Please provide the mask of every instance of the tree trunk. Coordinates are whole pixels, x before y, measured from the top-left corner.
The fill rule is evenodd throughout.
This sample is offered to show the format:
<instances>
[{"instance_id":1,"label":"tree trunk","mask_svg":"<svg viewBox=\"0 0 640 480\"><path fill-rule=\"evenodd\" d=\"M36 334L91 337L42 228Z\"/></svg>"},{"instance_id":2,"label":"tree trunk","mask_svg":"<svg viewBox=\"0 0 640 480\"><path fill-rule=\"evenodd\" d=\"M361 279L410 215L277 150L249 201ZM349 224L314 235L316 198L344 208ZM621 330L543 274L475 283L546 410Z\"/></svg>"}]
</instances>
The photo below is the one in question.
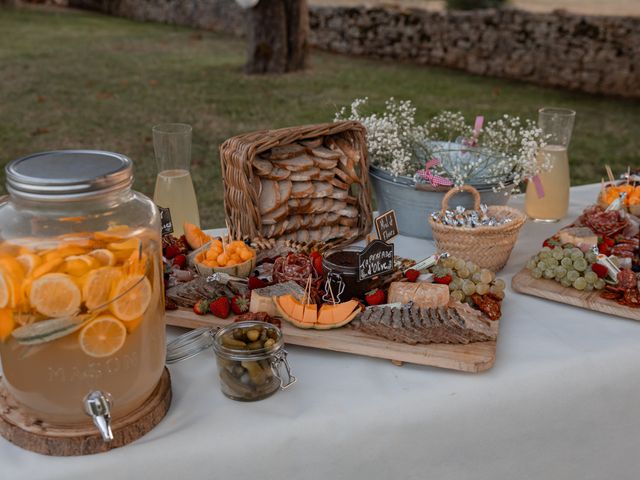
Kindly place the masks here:
<instances>
[{"instance_id":1,"label":"tree trunk","mask_svg":"<svg viewBox=\"0 0 640 480\"><path fill-rule=\"evenodd\" d=\"M308 33L308 9L306 0L260 0L256 6L250 9L249 13L248 38L248 61L246 67L247 73L253 74L274 73L278 74L305 69L308 49L307 37Z\"/></svg>"}]
</instances>

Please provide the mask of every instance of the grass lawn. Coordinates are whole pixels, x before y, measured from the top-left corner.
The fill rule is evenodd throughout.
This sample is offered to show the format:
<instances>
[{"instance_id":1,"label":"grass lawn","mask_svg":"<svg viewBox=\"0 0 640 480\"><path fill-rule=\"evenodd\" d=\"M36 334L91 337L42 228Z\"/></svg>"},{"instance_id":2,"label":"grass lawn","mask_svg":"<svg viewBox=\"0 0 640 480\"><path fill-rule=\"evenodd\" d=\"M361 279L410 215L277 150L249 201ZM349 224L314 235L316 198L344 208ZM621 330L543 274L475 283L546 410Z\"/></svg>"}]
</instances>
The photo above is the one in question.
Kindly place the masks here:
<instances>
[{"instance_id":1,"label":"grass lawn","mask_svg":"<svg viewBox=\"0 0 640 480\"><path fill-rule=\"evenodd\" d=\"M350 103L354 97L368 96L373 105L380 108L388 96L413 100L422 119L442 109L461 110L470 120L480 113L490 118L505 112L534 118L540 105L566 106L579 112L570 153L573 185L599 181L608 162L618 172L638 163L640 102L594 96L537 87L516 82L478 77L443 69L345 57L313 51L311 67L307 72L282 76L252 77L243 74L244 41L232 38L178 27L141 23L89 13L62 10L0 9L0 164L30 153L59 148L93 148L111 150L129 155L135 162L137 189L151 196L156 175L150 128L160 122L185 122L194 126L193 171L204 227L223 226L222 198L218 146L227 137L257 129L279 127L331 120L337 107ZM4 172L0 177L4 193Z\"/></svg>"}]
</instances>

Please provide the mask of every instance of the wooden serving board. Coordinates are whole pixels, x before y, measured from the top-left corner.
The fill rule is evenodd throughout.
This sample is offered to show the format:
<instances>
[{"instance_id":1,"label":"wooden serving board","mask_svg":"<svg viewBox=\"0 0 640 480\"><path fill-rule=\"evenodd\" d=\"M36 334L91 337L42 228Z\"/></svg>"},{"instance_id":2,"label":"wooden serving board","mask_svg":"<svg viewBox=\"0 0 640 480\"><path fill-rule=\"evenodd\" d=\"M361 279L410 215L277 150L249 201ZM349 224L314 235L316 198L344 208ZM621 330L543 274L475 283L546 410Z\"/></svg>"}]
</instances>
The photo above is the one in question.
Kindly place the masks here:
<instances>
[{"instance_id":1,"label":"wooden serving board","mask_svg":"<svg viewBox=\"0 0 640 480\"><path fill-rule=\"evenodd\" d=\"M603 299L599 295L599 291L593 291L589 292L577 290L573 288L564 287L553 280L545 279L537 279L530 275L526 268L515 275L512 279L512 288L518 292L595 311L603 313L640 321L640 309L623 306L612 300Z\"/></svg>"},{"instance_id":2,"label":"wooden serving board","mask_svg":"<svg viewBox=\"0 0 640 480\"><path fill-rule=\"evenodd\" d=\"M383 338L371 336L346 327L330 330L308 330L298 328L283 321L282 326L285 342L288 344L387 359L396 362L403 362L475 373L490 369L495 364L496 342L478 342L466 345L437 344L411 345L389 341ZM190 328L217 327L228 325L233 319L221 319L210 315L198 316L189 309L180 309L166 312L167 325ZM497 334L500 322L496 321L491 323Z\"/></svg>"}]
</instances>

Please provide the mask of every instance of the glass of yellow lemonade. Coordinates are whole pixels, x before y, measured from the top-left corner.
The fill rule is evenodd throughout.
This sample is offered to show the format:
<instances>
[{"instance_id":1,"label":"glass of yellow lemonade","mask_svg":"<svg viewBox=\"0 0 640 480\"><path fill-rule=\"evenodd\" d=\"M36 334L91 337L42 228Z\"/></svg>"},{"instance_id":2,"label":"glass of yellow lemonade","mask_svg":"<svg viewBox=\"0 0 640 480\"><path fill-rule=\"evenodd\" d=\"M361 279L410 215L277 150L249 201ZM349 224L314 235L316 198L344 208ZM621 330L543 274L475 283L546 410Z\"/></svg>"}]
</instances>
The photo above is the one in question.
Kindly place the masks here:
<instances>
[{"instance_id":1,"label":"glass of yellow lemonade","mask_svg":"<svg viewBox=\"0 0 640 480\"><path fill-rule=\"evenodd\" d=\"M535 221L546 222L557 222L567 214L569 202L570 180L569 164L567 151L571 138L575 120L576 112L570 109L545 107L539 110L538 124L547 138L545 147L539 150L536 161L540 163L549 162L551 166L550 170L540 173L537 179L530 179L527 184L525 199L525 208L527 215Z\"/></svg>"},{"instance_id":2,"label":"glass of yellow lemonade","mask_svg":"<svg viewBox=\"0 0 640 480\"><path fill-rule=\"evenodd\" d=\"M200 220L196 196L190 172L192 135L192 127L186 124L174 123L155 125L152 130L155 155L158 169L154 194L154 201L158 206L167 211L172 223L172 231L165 231L179 237L184 233L183 226L185 222L200 226Z\"/></svg>"}]
</instances>

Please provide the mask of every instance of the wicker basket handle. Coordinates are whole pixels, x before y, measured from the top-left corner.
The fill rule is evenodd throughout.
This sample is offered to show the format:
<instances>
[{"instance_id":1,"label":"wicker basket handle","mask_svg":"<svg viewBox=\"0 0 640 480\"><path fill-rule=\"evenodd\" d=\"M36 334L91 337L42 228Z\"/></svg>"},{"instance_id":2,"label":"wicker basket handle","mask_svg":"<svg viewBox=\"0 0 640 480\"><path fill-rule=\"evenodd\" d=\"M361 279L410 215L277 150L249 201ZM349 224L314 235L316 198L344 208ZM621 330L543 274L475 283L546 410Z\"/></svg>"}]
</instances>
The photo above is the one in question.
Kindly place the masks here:
<instances>
[{"instance_id":1,"label":"wicker basket handle","mask_svg":"<svg viewBox=\"0 0 640 480\"><path fill-rule=\"evenodd\" d=\"M441 209L441 213L444 217L445 212L448 208L448 204L450 199L455 195L464 191L468 192L473 196L474 204L474 210L479 210L481 201L480 194L475 188L470 185L462 185L462 186L450 189L445 195L442 200Z\"/></svg>"}]
</instances>

